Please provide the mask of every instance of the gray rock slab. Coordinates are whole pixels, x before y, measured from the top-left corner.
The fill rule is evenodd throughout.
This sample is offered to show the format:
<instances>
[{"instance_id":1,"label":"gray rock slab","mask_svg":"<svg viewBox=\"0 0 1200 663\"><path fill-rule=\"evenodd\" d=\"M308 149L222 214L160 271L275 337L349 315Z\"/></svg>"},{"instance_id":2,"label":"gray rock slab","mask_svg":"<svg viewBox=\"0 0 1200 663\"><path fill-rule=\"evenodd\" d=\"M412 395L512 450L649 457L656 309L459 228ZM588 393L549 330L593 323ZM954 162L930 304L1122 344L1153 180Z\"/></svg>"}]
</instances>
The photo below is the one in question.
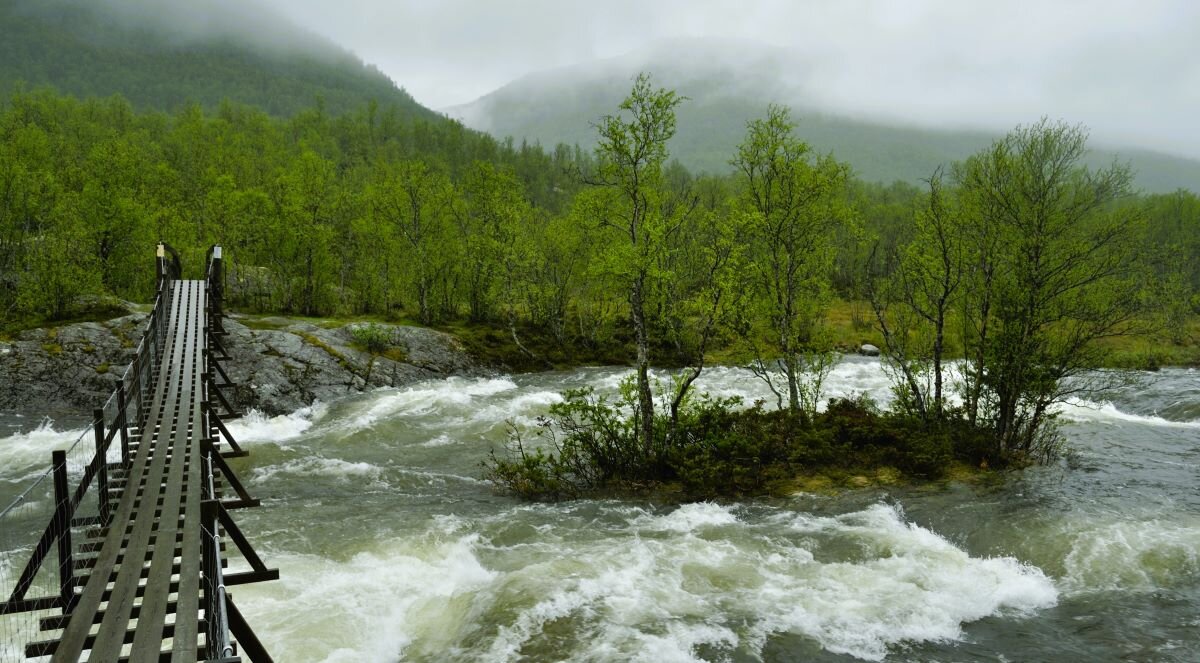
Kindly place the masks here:
<instances>
[{"instance_id":1,"label":"gray rock slab","mask_svg":"<svg viewBox=\"0 0 1200 663\"><path fill-rule=\"evenodd\" d=\"M468 376L488 373L473 361L453 336L430 329L397 325L381 325L390 339L389 351L377 357L355 346L352 326L331 329L277 317L281 329L252 329L232 319L224 321L229 335L222 341L231 358L221 363L235 385L227 395L238 410L257 409L269 415L286 414L319 400L328 401L369 389L402 386L422 380L453 375ZM104 402L132 359L147 316L141 312L104 322L88 322L22 332L12 342L0 343L0 409L25 412L74 410L86 415Z\"/></svg>"}]
</instances>

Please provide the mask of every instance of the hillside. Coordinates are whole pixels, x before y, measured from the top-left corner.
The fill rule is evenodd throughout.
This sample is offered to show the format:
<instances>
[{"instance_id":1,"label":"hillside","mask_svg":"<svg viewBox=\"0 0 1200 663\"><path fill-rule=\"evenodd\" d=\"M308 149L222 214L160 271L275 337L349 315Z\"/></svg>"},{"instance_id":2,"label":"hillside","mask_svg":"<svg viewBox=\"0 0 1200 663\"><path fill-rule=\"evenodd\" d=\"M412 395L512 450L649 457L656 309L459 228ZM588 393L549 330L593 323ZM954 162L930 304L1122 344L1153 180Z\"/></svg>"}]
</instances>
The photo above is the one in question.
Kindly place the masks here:
<instances>
[{"instance_id":1,"label":"hillside","mask_svg":"<svg viewBox=\"0 0 1200 663\"><path fill-rule=\"evenodd\" d=\"M974 130L941 130L889 124L822 111L804 90L804 66L791 61L785 52L733 43L682 42L614 58L525 76L471 103L444 110L475 129L551 145L562 142L590 147L596 142L592 122L618 105L638 71L651 71L655 84L672 88L690 99L678 109L678 132L671 145L672 154L690 168L724 173L749 120L763 115L770 102L791 105L801 135L820 151L833 151L837 157L850 163L862 179L885 182L901 180L915 183L928 176L938 165L960 160L983 147L1000 135ZM1181 188L1200 190L1200 161L1135 148L1097 149L1089 156L1089 166L1107 165L1114 159L1128 160L1138 172L1137 184L1149 192L1169 192Z\"/></svg>"},{"instance_id":2,"label":"hillside","mask_svg":"<svg viewBox=\"0 0 1200 663\"><path fill-rule=\"evenodd\" d=\"M172 111L191 101L213 109L225 99L258 107L276 116L289 116L321 100L328 111L335 114L362 107L371 100L397 108L403 115L433 119L436 114L420 105L382 73L341 48L292 24L288 19L256 3L225 0L0 0L0 98L8 98L14 89L48 86L79 97L123 95L137 108Z\"/></svg>"}]
</instances>

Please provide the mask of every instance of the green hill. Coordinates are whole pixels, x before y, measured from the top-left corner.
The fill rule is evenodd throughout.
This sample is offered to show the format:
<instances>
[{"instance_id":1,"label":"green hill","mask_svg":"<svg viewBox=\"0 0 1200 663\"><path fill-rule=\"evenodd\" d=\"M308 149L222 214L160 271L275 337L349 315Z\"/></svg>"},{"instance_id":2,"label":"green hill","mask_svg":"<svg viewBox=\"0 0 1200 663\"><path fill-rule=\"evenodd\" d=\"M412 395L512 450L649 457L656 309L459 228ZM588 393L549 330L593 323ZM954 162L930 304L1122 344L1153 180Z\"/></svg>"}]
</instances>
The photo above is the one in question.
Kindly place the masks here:
<instances>
[{"instance_id":1,"label":"green hill","mask_svg":"<svg viewBox=\"0 0 1200 663\"><path fill-rule=\"evenodd\" d=\"M382 73L341 48L292 24L287 18L251 1L211 0L0 0L0 98L8 98L15 89L49 86L78 97L122 95L137 108L171 110L192 102L214 109L224 100L256 106L274 115L289 116L320 101L333 114L364 107L368 101L396 107L403 115L433 119L438 115L423 107Z\"/></svg>"},{"instance_id":2,"label":"green hill","mask_svg":"<svg viewBox=\"0 0 1200 663\"><path fill-rule=\"evenodd\" d=\"M590 123L614 108L627 93L632 79L640 71L651 71L655 84L673 88L690 99L678 109L678 132L670 147L673 155L692 169L726 173L736 145L742 140L747 120L763 116L769 102L791 105L801 135L819 151L832 151L839 159L849 162L863 179L888 183L897 180L917 183L938 166L960 160L990 143L1002 133L897 126L824 112L805 99L802 82L803 66L789 60L786 54L743 44L683 42L607 61L589 63L526 76L468 104L444 110L475 129L551 145L561 142L592 147L596 133ZM1137 184L1149 192L1168 192L1183 188L1200 191L1200 161L1135 148L1095 149L1089 157L1089 166L1106 165L1114 159L1129 161L1138 172Z\"/></svg>"}]
</instances>

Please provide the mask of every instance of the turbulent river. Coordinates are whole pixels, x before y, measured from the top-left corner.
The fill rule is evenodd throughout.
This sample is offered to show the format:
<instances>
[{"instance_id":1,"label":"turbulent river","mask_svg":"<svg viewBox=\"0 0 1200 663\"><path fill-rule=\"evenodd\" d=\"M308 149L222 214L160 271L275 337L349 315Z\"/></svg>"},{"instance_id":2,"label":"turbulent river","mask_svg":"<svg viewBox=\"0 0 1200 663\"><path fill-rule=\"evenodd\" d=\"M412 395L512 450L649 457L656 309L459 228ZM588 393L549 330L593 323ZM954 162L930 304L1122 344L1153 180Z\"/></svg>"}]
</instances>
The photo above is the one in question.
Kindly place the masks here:
<instances>
[{"instance_id":1,"label":"turbulent river","mask_svg":"<svg viewBox=\"0 0 1200 663\"><path fill-rule=\"evenodd\" d=\"M234 597L278 662L506 661L837 661L856 660L973 661L1200 661L1200 370L1166 368L1103 403L1072 402L1061 412L1071 452L1060 464L1028 470L989 485L853 491L834 497L801 494L789 498L671 505L634 500L588 500L532 505L498 494L481 478L480 461L505 439L506 420L529 426L566 388L590 385L612 392L626 371L601 368L484 379L449 379L365 394L272 419L251 414L231 429L252 454L234 466L264 507L234 513L268 563L281 569L281 581L236 587ZM4 503L45 465L50 450L79 436L71 421L48 422L7 413L0 420L0 494ZM886 402L889 384L875 360L847 358L828 380L827 396L867 393ZM704 391L754 400L768 395L747 371L716 367L702 377Z\"/></svg>"}]
</instances>

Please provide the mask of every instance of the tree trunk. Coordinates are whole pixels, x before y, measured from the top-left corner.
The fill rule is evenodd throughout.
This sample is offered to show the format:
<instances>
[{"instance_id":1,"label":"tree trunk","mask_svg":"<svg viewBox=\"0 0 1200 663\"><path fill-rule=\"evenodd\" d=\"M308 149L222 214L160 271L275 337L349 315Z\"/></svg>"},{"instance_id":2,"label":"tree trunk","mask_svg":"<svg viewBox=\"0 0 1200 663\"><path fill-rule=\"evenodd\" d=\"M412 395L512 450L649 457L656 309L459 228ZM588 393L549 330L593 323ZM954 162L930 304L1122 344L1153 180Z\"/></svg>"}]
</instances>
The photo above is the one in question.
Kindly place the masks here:
<instances>
[{"instance_id":1,"label":"tree trunk","mask_svg":"<svg viewBox=\"0 0 1200 663\"><path fill-rule=\"evenodd\" d=\"M304 315L316 315L315 309L314 262L313 251L310 247L306 252L306 256L305 283L301 308Z\"/></svg>"},{"instance_id":2,"label":"tree trunk","mask_svg":"<svg viewBox=\"0 0 1200 663\"><path fill-rule=\"evenodd\" d=\"M703 358L701 358L696 366L689 369L687 374L680 384L670 405L670 416L667 435L668 446L674 446L678 448L677 434L680 408L688 392L697 378L701 375L704 368Z\"/></svg>"},{"instance_id":3,"label":"tree trunk","mask_svg":"<svg viewBox=\"0 0 1200 663\"><path fill-rule=\"evenodd\" d=\"M636 368L637 372L637 385L640 414L640 435L646 458L652 458L654 451L654 443L653 398L649 380L649 355L648 338L644 310L644 300L643 296L645 275L643 274L635 278L631 292L631 314L634 327L637 350Z\"/></svg>"},{"instance_id":4,"label":"tree trunk","mask_svg":"<svg viewBox=\"0 0 1200 663\"><path fill-rule=\"evenodd\" d=\"M943 418L944 409L943 404L943 377L942 360L944 341L945 315L945 299L939 303L936 324L935 338L933 350L934 378L935 382L934 388L933 409L934 417L940 422Z\"/></svg>"},{"instance_id":5,"label":"tree trunk","mask_svg":"<svg viewBox=\"0 0 1200 663\"><path fill-rule=\"evenodd\" d=\"M988 339L988 328L991 304L990 299L990 293L991 283L990 272L985 272L985 293L980 305L980 325L977 352L974 360L975 364L967 401L968 418L972 428L978 425L979 404L982 394L986 350Z\"/></svg>"},{"instance_id":6,"label":"tree trunk","mask_svg":"<svg viewBox=\"0 0 1200 663\"><path fill-rule=\"evenodd\" d=\"M786 350L783 359L788 386L788 402L789 412L793 417L797 416L800 410L799 395L799 372L795 353L790 350Z\"/></svg>"},{"instance_id":7,"label":"tree trunk","mask_svg":"<svg viewBox=\"0 0 1200 663\"><path fill-rule=\"evenodd\" d=\"M425 276L419 277L417 288L417 297L421 320L423 325L430 325L432 322L432 316L429 299L429 285Z\"/></svg>"}]
</instances>

